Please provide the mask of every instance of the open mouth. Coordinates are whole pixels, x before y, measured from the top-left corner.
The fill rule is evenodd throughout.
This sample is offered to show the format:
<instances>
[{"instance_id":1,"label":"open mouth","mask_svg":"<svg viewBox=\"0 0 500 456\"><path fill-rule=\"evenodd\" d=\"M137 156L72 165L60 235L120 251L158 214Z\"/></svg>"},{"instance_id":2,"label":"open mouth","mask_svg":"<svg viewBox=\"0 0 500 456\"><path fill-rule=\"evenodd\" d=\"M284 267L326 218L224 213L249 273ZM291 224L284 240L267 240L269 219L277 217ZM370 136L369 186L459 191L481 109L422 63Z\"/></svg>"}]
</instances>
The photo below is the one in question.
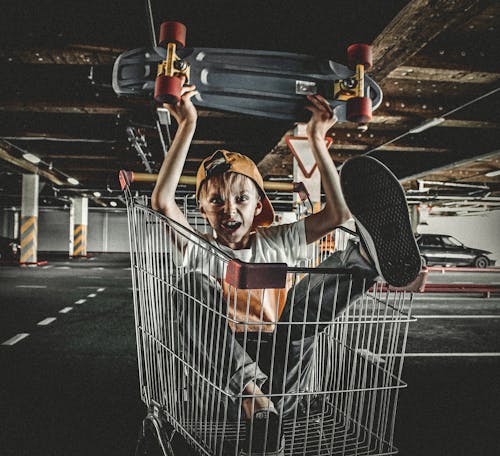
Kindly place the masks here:
<instances>
[{"instance_id":1,"label":"open mouth","mask_svg":"<svg viewBox=\"0 0 500 456\"><path fill-rule=\"evenodd\" d=\"M221 225L225 230L230 231L234 231L238 229L241 225L241 222L233 221L224 221L226 222L222 222Z\"/></svg>"}]
</instances>

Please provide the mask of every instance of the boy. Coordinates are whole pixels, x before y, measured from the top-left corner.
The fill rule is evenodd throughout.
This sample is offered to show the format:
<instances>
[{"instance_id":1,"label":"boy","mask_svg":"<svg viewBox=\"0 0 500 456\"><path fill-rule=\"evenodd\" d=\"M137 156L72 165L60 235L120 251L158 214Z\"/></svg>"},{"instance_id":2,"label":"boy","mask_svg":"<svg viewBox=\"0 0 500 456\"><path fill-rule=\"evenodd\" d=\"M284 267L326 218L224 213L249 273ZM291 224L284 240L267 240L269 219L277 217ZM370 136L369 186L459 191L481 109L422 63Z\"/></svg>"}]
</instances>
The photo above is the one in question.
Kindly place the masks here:
<instances>
[{"instance_id":1,"label":"boy","mask_svg":"<svg viewBox=\"0 0 500 456\"><path fill-rule=\"evenodd\" d=\"M356 268L363 273L350 284L345 280L326 274L321 286L311 274L296 285L285 295L286 301L279 303L265 296L260 308L260 320L296 323L301 322L330 321L352 301L371 286L379 274L393 286L404 286L415 280L421 268L420 254L412 233L404 194L396 178L379 161L366 157L357 157L344 164L341 179L325 145L324 138L337 119L328 102L320 96L309 96L311 117L306 130L322 179L327 202L322 210L290 225L271 226L274 220L273 208L263 189L263 181L254 163L246 157L236 153L220 150L204 160L198 171L196 195L200 211L217 236L205 235L207 240L232 257L249 262L284 262L293 267L306 259L308 246L354 216L362 245L350 244L344 252L336 252L319 267ZM180 318L180 328L186 349L211 378L226 379L228 394L253 396L242 400L242 407L247 419L247 451L251 454L282 454L284 445L280 430L281 417L296 409L298 396L285 393L306 391L317 333L325 326L315 325L277 325L270 369L261 368L259 359L255 360L232 337L230 346L223 343L231 338L226 334L239 328L214 323L202 318L202 308L185 305ZM185 227L191 229L186 218L175 202L175 192L196 127L197 113L190 99L197 93L194 86L183 87L181 99L177 105L167 107L178 123L178 130L162 166L152 196L152 207ZM189 277L192 299L199 302L205 297L214 296L205 304L223 312L238 312L223 304L223 291L219 283L203 271L202 264ZM210 347L204 345L202 340L193 338L192 334L200 333L200 325L211 334L217 334L222 346L214 358ZM273 401L261 391L264 386L273 396ZM337 308L332 308L332 302L337 302Z\"/></svg>"}]
</instances>

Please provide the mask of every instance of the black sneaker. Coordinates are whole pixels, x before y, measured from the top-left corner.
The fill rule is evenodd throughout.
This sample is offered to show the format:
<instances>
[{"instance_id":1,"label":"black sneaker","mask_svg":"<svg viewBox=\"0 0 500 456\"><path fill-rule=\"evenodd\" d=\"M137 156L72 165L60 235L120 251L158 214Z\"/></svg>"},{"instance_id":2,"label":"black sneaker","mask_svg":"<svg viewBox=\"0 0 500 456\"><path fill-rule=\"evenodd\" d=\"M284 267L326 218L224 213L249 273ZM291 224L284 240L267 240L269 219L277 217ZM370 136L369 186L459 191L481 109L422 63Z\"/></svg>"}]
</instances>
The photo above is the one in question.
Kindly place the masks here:
<instances>
[{"instance_id":1,"label":"black sneaker","mask_svg":"<svg viewBox=\"0 0 500 456\"><path fill-rule=\"evenodd\" d=\"M284 437L281 425L281 418L277 411L273 408L257 410L251 418L246 420L246 433L244 449L241 450L240 455L243 456L284 456L284 450L285 444Z\"/></svg>"},{"instance_id":2,"label":"black sneaker","mask_svg":"<svg viewBox=\"0 0 500 456\"><path fill-rule=\"evenodd\" d=\"M377 271L388 284L398 287L402 287L415 280L421 269L421 256L412 229L404 191L396 177L387 167L373 157L359 156L346 161L342 167L340 175L343 193L347 204L355 220L364 247L371 258Z\"/></svg>"}]
</instances>

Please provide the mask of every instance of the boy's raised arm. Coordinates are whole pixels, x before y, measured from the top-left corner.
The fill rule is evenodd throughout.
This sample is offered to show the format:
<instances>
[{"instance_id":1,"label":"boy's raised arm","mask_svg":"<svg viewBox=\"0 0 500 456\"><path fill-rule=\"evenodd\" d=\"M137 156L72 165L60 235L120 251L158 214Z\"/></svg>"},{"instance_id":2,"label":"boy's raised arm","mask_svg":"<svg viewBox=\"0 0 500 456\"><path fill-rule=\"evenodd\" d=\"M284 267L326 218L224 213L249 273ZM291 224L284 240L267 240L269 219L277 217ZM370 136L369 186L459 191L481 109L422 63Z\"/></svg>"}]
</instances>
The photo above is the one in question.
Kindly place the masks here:
<instances>
[{"instance_id":1,"label":"boy's raised arm","mask_svg":"<svg viewBox=\"0 0 500 456\"><path fill-rule=\"evenodd\" d=\"M321 238L338 226L346 222L351 216L343 195L337 170L325 144L325 137L329 129L336 123L337 119L329 103L322 97L318 95L308 96L311 105L306 108L313 113L307 127L307 135L321 176L322 184L326 197L325 207L320 211L307 217L305 221L306 239L308 244Z\"/></svg>"},{"instance_id":2,"label":"boy's raised arm","mask_svg":"<svg viewBox=\"0 0 500 456\"><path fill-rule=\"evenodd\" d=\"M175 201L175 195L192 139L196 128L197 116L196 110L190 98L197 93L194 86L187 86L182 88L181 100L175 105L165 105L178 124L177 132L160 169L155 187L152 194L151 202L153 209L157 210L177 222L188 228L191 228L185 216Z\"/></svg>"}]
</instances>

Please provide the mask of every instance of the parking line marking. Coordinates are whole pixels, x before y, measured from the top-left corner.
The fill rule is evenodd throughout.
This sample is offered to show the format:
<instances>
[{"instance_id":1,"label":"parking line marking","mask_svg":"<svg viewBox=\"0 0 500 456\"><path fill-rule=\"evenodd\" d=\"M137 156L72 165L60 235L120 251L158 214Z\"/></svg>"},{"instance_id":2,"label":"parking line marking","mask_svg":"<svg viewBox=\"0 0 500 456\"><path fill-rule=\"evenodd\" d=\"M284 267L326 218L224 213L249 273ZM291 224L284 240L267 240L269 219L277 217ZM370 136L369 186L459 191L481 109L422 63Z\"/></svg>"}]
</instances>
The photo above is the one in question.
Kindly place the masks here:
<instances>
[{"instance_id":1,"label":"parking line marking","mask_svg":"<svg viewBox=\"0 0 500 456\"><path fill-rule=\"evenodd\" d=\"M38 326L46 326L54 322L57 319L54 317L48 317L50 318L45 318L45 319L37 323Z\"/></svg>"},{"instance_id":2,"label":"parking line marking","mask_svg":"<svg viewBox=\"0 0 500 456\"><path fill-rule=\"evenodd\" d=\"M10 339L9 339L2 343L2 345L10 346L14 345L25 338L29 336L29 333L20 333Z\"/></svg>"},{"instance_id":3,"label":"parking line marking","mask_svg":"<svg viewBox=\"0 0 500 456\"><path fill-rule=\"evenodd\" d=\"M16 285L16 288L47 288L47 286L45 285Z\"/></svg>"},{"instance_id":4,"label":"parking line marking","mask_svg":"<svg viewBox=\"0 0 500 456\"><path fill-rule=\"evenodd\" d=\"M477 353L407 353L403 356L407 357L500 357L500 352L481 352ZM393 355L385 355L388 356L402 356L401 354L395 354Z\"/></svg>"},{"instance_id":5,"label":"parking line marking","mask_svg":"<svg viewBox=\"0 0 500 456\"><path fill-rule=\"evenodd\" d=\"M64 314L69 312L74 308L72 307L66 307L64 308L60 310L59 309L59 313L63 313Z\"/></svg>"},{"instance_id":6,"label":"parking line marking","mask_svg":"<svg viewBox=\"0 0 500 456\"><path fill-rule=\"evenodd\" d=\"M76 301L73 303L78 305L81 304L82 304L86 302L86 299L80 299Z\"/></svg>"},{"instance_id":7,"label":"parking line marking","mask_svg":"<svg viewBox=\"0 0 500 456\"><path fill-rule=\"evenodd\" d=\"M412 316L418 319L496 319L500 318L500 314L491 314L489 315L417 315Z\"/></svg>"},{"instance_id":8,"label":"parking line marking","mask_svg":"<svg viewBox=\"0 0 500 456\"><path fill-rule=\"evenodd\" d=\"M92 298L96 297L96 294L94 293L92 293L87 296L88 298Z\"/></svg>"}]
</instances>

